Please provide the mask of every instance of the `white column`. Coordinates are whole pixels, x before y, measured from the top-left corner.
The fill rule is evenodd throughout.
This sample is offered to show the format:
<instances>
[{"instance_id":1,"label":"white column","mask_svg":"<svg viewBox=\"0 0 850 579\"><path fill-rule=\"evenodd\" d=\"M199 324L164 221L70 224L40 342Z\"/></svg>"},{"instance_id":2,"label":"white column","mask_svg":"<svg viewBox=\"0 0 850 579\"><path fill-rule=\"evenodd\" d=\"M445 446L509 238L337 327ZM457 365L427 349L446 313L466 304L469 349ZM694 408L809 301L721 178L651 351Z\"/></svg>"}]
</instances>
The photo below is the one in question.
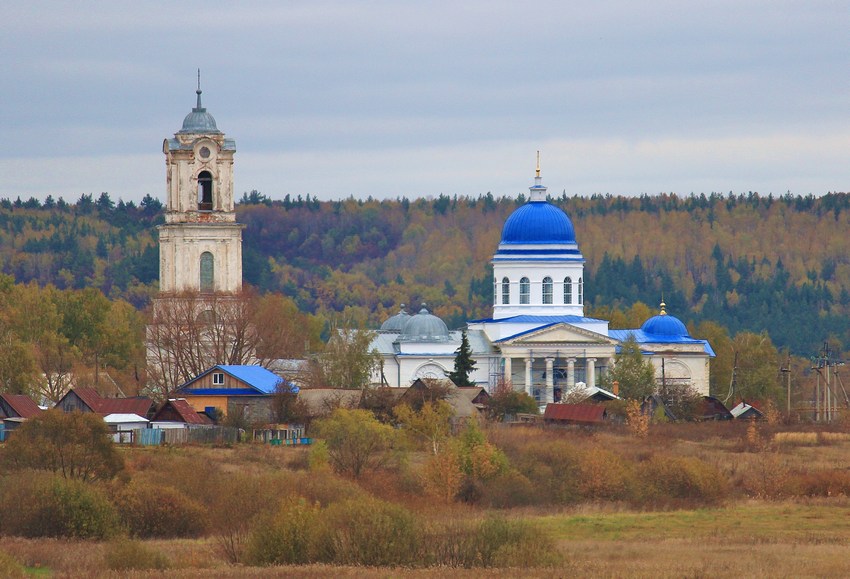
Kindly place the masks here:
<instances>
[{"instance_id":1,"label":"white column","mask_svg":"<svg viewBox=\"0 0 850 579\"><path fill-rule=\"evenodd\" d=\"M525 370L525 390L528 395L533 396L532 385L532 368L533 358L527 357L525 360L526 367Z\"/></svg>"},{"instance_id":2,"label":"white column","mask_svg":"<svg viewBox=\"0 0 850 579\"><path fill-rule=\"evenodd\" d=\"M595 386L595 366L596 358L586 358L585 362L586 366L586 379L587 387L592 388Z\"/></svg>"},{"instance_id":3,"label":"white column","mask_svg":"<svg viewBox=\"0 0 850 579\"><path fill-rule=\"evenodd\" d=\"M512 365L510 357L504 357L504 361L503 380L506 382L512 382Z\"/></svg>"},{"instance_id":4,"label":"white column","mask_svg":"<svg viewBox=\"0 0 850 579\"><path fill-rule=\"evenodd\" d=\"M575 358L569 358L568 361L567 390L572 391L575 386Z\"/></svg>"},{"instance_id":5,"label":"white column","mask_svg":"<svg viewBox=\"0 0 850 579\"><path fill-rule=\"evenodd\" d=\"M545 358L546 366L546 386L545 399L546 403L550 403L554 402L554 358L550 357Z\"/></svg>"}]
</instances>

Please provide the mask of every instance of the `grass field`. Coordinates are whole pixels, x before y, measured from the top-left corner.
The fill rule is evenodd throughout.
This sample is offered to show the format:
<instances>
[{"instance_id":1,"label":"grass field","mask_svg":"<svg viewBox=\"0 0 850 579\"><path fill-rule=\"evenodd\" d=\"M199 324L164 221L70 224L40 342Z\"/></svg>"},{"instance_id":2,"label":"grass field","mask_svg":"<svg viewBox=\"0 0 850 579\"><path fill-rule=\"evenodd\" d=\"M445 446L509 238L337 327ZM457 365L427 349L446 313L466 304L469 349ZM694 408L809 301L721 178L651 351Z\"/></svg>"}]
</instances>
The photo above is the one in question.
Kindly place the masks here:
<instances>
[{"instance_id":1,"label":"grass field","mask_svg":"<svg viewBox=\"0 0 850 579\"><path fill-rule=\"evenodd\" d=\"M229 564L211 532L199 538L140 540L138 544L169 559L166 571L110 571L106 558L112 544L108 541L78 541L50 538L0 537L0 577L293 577L576 577L714 577L728 575L748 577L850 577L850 497L845 490L820 496L780 493L772 497L756 497L743 482L754 473L779 479L775 488L799 489L790 473L828 472L833 477L850 473L850 436L840 428L829 432L787 428L778 432L763 428L757 447L747 447L745 428L698 425L658 428L648 439L636 440L624 432L585 433L524 431L491 433L491 438L514 458L523 447L554 439L581 449L617 448L619 455L639 466L663 445L665 456L697 457L717 468L730 483L721 502L710 505L680 501L639 504L611 499L560 504L537 504L501 509L460 502L445 504L425 495L412 477L424 457L412 452L403 473L379 472L355 482L304 470L303 449L260 447L161 449L125 449L128 478L143 478L152 484L163 479L192 488L198 479L216 472L228 476L267 477L271 481L299 486L313 500L324 502L341 493L375 497L404 506L423 521L480 520L494 513L533 524L535 531L550 538L563 559L557 568L469 569L442 567L424 569L351 567L322 565L255 567Z\"/></svg>"}]
</instances>

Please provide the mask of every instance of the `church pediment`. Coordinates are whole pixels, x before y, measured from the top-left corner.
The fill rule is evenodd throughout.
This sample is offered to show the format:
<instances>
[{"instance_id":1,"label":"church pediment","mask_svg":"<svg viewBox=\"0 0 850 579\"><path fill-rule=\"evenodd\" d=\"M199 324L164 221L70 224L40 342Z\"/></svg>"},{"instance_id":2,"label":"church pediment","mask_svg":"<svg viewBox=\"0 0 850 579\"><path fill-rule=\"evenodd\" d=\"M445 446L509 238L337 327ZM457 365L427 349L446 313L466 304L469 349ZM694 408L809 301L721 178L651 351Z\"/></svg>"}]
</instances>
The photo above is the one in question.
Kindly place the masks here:
<instances>
[{"instance_id":1,"label":"church pediment","mask_svg":"<svg viewBox=\"0 0 850 579\"><path fill-rule=\"evenodd\" d=\"M526 346L560 344L583 344L618 345L617 341L604 335L565 323L561 323L530 331L500 341L502 346Z\"/></svg>"}]
</instances>

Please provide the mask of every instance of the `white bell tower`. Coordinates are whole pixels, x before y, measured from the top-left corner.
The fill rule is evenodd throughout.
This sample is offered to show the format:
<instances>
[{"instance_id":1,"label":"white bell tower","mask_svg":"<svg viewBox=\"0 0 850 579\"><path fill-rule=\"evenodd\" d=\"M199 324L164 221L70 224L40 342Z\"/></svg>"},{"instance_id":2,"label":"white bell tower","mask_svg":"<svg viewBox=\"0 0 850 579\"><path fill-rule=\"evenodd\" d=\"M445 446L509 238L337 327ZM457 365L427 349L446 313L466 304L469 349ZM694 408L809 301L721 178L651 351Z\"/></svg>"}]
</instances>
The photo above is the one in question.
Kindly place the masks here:
<instances>
[{"instance_id":1,"label":"white bell tower","mask_svg":"<svg viewBox=\"0 0 850 579\"><path fill-rule=\"evenodd\" d=\"M242 288L242 224L236 223L233 181L233 159L235 151L235 141L227 138L218 130L215 120L201 104L200 71L198 77L197 104L185 118L181 130L163 143L166 166L167 195L165 224L158 227L160 248L160 294L172 294L187 292L236 294Z\"/></svg>"}]
</instances>

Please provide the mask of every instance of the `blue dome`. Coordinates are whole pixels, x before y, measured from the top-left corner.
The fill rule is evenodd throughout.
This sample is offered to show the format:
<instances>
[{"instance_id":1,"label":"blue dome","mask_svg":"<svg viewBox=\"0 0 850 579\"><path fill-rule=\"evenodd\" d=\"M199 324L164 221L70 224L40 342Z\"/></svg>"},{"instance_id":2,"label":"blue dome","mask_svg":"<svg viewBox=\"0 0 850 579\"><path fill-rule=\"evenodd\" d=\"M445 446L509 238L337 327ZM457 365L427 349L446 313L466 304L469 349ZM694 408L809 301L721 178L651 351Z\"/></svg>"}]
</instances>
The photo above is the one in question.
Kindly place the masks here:
<instances>
[{"instance_id":1,"label":"blue dome","mask_svg":"<svg viewBox=\"0 0 850 579\"><path fill-rule=\"evenodd\" d=\"M575 232L571 221L564 211L545 201L531 201L514 211L506 221L502 233L501 243L510 244L552 244L575 243Z\"/></svg>"},{"instance_id":2,"label":"blue dome","mask_svg":"<svg viewBox=\"0 0 850 579\"><path fill-rule=\"evenodd\" d=\"M655 335L685 337L689 336L687 329L683 323L677 318L662 312L662 314L654 316L647 320L640 328L646 334Z\"/></svg>"}]
</instances>

